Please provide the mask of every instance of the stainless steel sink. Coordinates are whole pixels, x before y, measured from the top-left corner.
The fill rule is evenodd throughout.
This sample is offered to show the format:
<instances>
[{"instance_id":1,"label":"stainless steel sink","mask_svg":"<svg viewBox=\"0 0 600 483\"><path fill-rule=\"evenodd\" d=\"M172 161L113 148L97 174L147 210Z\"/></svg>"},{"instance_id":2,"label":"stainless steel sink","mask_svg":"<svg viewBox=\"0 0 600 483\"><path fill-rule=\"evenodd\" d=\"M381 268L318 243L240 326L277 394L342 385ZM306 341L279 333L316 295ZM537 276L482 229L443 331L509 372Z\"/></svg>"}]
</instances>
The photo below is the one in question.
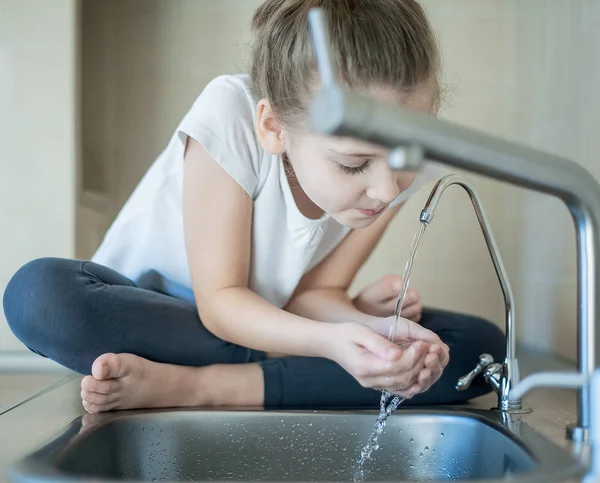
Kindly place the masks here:
<instances>
[{"instance_id":1,"label":"stainless steel sink","mask_svg":"<svg viewBox=\"0 0 600 483\"><path fill-rule=\"evenodd\" d=\"M16 463L9 472L13 480L23 482L88 478L110 480L225 481L352 481L360 449L367 440L376 416L374 412L320 412L206 411L179 410L147 412L126 412L101 415L94 425L83 426L79 417L64 434L40 450ZM582 469L575 458L517 420L504 425L502 414L492 411L462 410L416 410L404 409L391 417L380 439L380 448L365 466L365 481L420 481L518 479L525 481L550 481L580 474Z\"/></svg>"}]
</instances>

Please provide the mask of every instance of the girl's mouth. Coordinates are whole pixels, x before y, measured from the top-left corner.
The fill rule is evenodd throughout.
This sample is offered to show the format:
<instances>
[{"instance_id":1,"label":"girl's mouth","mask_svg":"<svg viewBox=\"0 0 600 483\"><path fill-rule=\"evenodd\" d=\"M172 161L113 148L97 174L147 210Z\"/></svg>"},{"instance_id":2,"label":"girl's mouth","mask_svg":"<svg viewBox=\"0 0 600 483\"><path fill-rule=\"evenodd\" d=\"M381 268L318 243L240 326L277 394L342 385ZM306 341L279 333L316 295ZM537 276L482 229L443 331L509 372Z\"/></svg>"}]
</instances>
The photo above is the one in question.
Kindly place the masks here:
<instances>
[{"instance_id":1,"label":"girl's mouth","mask_svg":"<svg viewBox=\"0 0 600 483\"><path fill-rule=\"evenodd\" d=\"M382 207L382 208L374 210L375 209L358 209L359 212L366 216L375 216L380 214L385 208L386 207Z\"/></svg>"}]
</instances>

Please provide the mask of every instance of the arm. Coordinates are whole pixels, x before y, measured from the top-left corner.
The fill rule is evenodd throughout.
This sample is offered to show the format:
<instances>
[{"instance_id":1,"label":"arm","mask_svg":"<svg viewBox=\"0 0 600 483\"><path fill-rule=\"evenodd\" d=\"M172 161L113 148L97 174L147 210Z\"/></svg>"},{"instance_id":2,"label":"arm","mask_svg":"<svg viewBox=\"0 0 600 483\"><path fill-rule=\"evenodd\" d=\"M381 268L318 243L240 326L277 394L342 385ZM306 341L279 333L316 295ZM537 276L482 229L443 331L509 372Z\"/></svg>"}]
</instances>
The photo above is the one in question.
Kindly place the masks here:
<instances>
[{"instance_id":1,"label":"arm","mask_svg":"<svg viewBox=\"0 0 600 483\"><path fill-rule=\"evenodd\" d=\"M276 308L247 288L249 274L252 213L253 205L250 197L219 165L198 142L189 138L186 150L183 190L183 208L185 239L194 293L200 317L207 329L222 339L250 348L270 352L282 351L290 354L309 356L323 356L323 347L330 342L325 330L320 330L323 323L301 317Z\"/></svg>"},{"instance_id":2,"label":"arm","mask_svg":"<svg viewBox=\"0 0 600 483\"><path fill-rule=\"evenodd\" d=\"M369 227L359 230L352 231L333 252L312 270L303 277L294 295L286 307L289 312L306 317L327 322L345 322L350 321L367 325L373 321L373 317L357 309L348 296L347 291L358 271L368 258L380 240L391 221L398 212L402 205L387 210Z\"/></svg>"}]
</instances>

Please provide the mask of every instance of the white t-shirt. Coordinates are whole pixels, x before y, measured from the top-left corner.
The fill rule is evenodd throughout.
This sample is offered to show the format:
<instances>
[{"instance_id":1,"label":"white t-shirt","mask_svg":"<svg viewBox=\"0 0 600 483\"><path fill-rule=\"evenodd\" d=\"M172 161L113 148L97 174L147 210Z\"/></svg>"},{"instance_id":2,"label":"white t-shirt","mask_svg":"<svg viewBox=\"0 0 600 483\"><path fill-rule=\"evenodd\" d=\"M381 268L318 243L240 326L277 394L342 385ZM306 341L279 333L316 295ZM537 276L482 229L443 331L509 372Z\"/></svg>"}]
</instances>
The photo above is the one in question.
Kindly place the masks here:
<instances>
[{"instance_id":1,"label":"white t-shirt","mask_svg":"<svg viewBox=\"0 0 600 483\"><path fill-rule=\"evenodd\" d=\"M178 127L167 147L151 166L119 213L92 260L115 270L134 281L146 280L146 285L183 298L193 300L189 268L184 241L182 206L182 191L184 152L188 135L197 140L220 165L253 199L253 223L249 288L276 306L283 307L289 300L302 276L324 259L344 238L351 230L326 215L317 220L307 218L299 211L292 194L284 169L281 156L269 154L262 149L255 134L256 101L251 95L248 75L224 75L216 78L208 84ZM402 203L430 178L426 173L420 173L411 187L399 195L393 204ZM208 234L212 227L206 226Z\"/></svg>"}]
</instances>

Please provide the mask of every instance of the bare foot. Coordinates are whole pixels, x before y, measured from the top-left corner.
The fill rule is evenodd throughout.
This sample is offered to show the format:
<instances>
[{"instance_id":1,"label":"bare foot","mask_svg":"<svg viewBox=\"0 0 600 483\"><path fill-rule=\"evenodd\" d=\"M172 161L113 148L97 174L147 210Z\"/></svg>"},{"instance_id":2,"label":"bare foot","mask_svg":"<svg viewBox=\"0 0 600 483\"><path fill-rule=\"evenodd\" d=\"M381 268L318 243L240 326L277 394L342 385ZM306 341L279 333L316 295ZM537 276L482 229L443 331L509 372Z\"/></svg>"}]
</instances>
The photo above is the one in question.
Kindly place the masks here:
<instances>
[{"instance_id":1,"label":"bare foot","mask_svg":"<svg viewBox=\"0 0 600 483\"><path fill-rule=\"evenodd\" d=\"M107 353L97 358L93 363L91 376L84 377L81 384L81 397L84 408L90 413L95 413L113 410L151 408L204 406L213 404L209 396L211 367L188 367L158 363L130 354L119 354Z\"/></svg>"}]
</instances>

